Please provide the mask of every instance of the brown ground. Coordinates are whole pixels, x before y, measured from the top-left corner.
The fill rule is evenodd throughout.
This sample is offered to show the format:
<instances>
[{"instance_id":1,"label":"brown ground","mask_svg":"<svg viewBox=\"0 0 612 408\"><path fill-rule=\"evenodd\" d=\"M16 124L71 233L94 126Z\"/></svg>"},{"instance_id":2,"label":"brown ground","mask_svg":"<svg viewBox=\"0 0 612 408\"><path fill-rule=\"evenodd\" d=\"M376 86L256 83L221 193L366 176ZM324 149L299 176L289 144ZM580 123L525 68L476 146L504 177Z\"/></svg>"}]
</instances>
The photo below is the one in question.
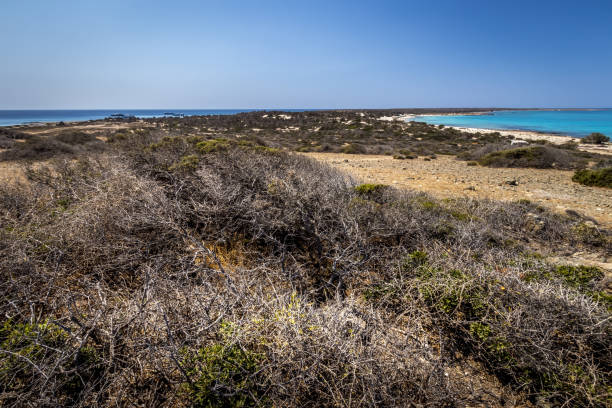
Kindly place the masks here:
<instances>
[{"instance_id":1,"label":"brown ground","mask_svg":"<svg viewBox=\"0 0 612 408\"><path fill-rule=\"evenodd\" d=\"M23 168L11 162L0 162L0 184L18 182L22 182L26 181L24 173Z\"/></svg>"},{"instance_id":2,"label":"brown ground","mask_svg":"<svg viewBox=\"0 0 612 408\"><path fill-rule=\"evenodd\" d=\"M570 209L592 218L606 228L612 228L612 189L584 186L571 181L573 171L543 169L492 168L477 166L468 166L465 161L456 160L454 156L440 156L430 161L426 161L422 158L411 160L398 160L388 156L359 155L328 153L307 153L306 155L343 170L366 182L387 184L400 188L409 188L427 192L440 198L460 197L484 198L513 201L523 198L539 203L557 212L563 212ZM508 185L507 181L516 181L518 185Z\"/></svg>"}]
</instances>

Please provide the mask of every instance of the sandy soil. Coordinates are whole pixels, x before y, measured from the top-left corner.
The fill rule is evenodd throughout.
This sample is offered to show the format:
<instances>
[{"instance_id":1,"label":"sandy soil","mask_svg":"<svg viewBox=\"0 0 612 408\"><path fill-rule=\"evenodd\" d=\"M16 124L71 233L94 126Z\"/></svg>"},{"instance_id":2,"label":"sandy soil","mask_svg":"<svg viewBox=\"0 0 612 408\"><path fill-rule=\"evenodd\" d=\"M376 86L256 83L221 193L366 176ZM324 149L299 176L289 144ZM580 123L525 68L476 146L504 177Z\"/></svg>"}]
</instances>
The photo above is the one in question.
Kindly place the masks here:
<instances>
[{"instance_id":1,"label":"sandy soil","mask_svg":"<svg viewBox=\"0 0 612 408\"><path fill-rule=\"evenodd\" d=\"M398 160L388 156L357 155L330 153L306 153L306 155L327 163L351 174L365 182L388 184L400 188L408 188L427 192L440 198L459 197L485 198L508 201L524 199L539 203L557 212L563 212L570 209L592 218L607 228L612 228L612 190L604 188L582 186L571 181L572 171L540 169L512 169L469 166L463 161L456 160L454 156L441 156L428 162L422 158L411 160Z\"/></svg>"}]
</instances>

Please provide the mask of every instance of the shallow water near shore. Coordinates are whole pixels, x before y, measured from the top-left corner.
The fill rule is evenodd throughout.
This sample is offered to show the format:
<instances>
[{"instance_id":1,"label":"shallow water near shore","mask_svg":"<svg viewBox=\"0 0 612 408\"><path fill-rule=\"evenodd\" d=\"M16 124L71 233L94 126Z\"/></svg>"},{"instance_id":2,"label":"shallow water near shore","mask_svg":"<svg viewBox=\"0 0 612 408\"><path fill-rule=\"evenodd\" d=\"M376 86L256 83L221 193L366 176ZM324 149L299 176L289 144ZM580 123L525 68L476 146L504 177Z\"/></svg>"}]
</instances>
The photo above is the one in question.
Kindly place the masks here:
<instances>
[{"instance_id":1,"label":"shallow water near shore","mask_svg":"<svg viewBox=\"0 0 612 408\"><path fill-rule=\"evenodd\" d=\"M411 120L423 121L431 124L475 128L509 130L522 130L563 134L578 137L583 137L594 132L599 132L612 137L612 109L600 109L598 110L545 110L523 111L500 111L479 115L424 115Z\"/></svg>"}]
</instances>

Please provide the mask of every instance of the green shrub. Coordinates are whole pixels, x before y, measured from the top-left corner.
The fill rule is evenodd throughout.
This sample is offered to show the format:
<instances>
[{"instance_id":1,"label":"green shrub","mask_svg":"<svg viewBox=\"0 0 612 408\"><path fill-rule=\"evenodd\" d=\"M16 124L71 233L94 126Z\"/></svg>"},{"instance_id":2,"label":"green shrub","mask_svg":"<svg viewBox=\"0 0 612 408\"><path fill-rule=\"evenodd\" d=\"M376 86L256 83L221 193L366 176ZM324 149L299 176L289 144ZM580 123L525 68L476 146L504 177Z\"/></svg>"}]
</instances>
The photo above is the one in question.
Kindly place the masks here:
<instances>
[{"instance_id":1,"label":"green shrub","mask_svg":"<svg viewBox=\"0 0 612 408\"><path fill-rule=\"evenodd\" d=\"M564 265L556 267L553 271L553 274L563 279L563 280L567 285L581 290L585 290L590 287L591 287L594 282L603 279L604 273L599 268L590 266L577 266Z\"/></svg>"},{"instance_id":2,"label":"green shrub","mask_svg":"<svg viewBox=\"0 0 612 408\"><path fill-rule=\"evenodd\" d=\"M497 167L521 167L544 168L570 168L575 166L575 162L579 161L571 152L549 146L531 146L492 152L485 155L478 159L478 163L484 166Z\"/></svg>"},{"instance_id":3,"label":"green shrub","mask_svg":"<svg viewBox=\"0 0 612 408\"><path fill-rule=\"evenodd\" d=\"M341 152L347 154L361 154L365 153L365 149L362 145L356 144L349 144L347 145L342 147Z\"/></svg>"},{"instance_id":4,"label":"green shrub","mask_svg":"<svg viewBox=\"0 0 612 408\"><path fill-rule=\"evenodd\" d=\"M385 283L378 283L368 286L363 292L363 296L366 301L374 301L379 300L385 296L394 294L394 290L393 286Z\"/></svg>"},{"instance_id":5,"label":"green shrub","mask_svg":"<svg viewBox=\"0 0 612 408\"><path fill-rule=\"evenodd\" d=\"M595 225L590 222L581 222L571 228L571 232L575 240L597 246L604 246L609 243L612 238L598 229Z\"/></svg>"},{"instance_id":6,"label":"green shrub","mask_svg":"<svg viewBox=\"0 0 612 408\"><path fill-rule=\"evenodd\" d=\"M491 333L491 330L489 326L480 322L472 322L469 327L470 334L482 342L486 341L489 337Z\"/></svg>"},{"instance_id":7,"label":"green shrub","mask_svg":"<svg viewBox=\"0 0 612 408\"><path fill-rule=\"evenodd\" d=\"M195 145L199 152L203 154L227 150L230 146L230 142L228 139L221 138L217 139L213 139L199 142Z\"/></svg>"},{"instance_id":8,"label":"green shrub","mask_svg":"<svg viewBox=\"0 0 612 408\"><path fill-rule=\"evenodd\" d=\"M127 139L128 137L125 133L121 132L117 132L112 135L110 135L107 139L107 143L114 143L119 141L123 141Z\"/></svg>"},{"instance_id":9,"label":"green shrub","mask_svg":"<svg viewBox=\"0 0 612 408\"><path fill-rule=\"evenodd\" d=\"M533 147L528 147L524 148L519 148L506 150L490 153L484 156L478 161L480 165L487 166L491 166L508 163L510 161L525 159L530 160L535 158L537 150Z\"/></svg>"},{"instance_id":10,"label":"green shrub","mask_svg":"<svg viewBox=\"0 0 612 408\"><path fill-rule=\"evenodd\" d=\"M399 154L401 157L402 155L404 159L416 159L417 157L418 156L409 150L405 149L401 149L399 150Z\"/></svg>"},{"instance_id":11,"label":"green shrub","mask_svg":"<svg viewBox=\"0 0 612 408\"><path fill-rule=\"evenodd\" d=\"M559 148L569 150L577 150L579 144L573 141L568 141L570 142L566 142L556 146Z\"/></svg>"},{"instance_id":12,"label":"green shrub","mask_svg":"<svg viewBox=\"0 0 612 408\"><path fill-rule=\"evenodd\" d=\"M602 144L610 141L609 137L603 134L598 132L594 132L582 139L581 142L587 144Z\"/></svg>"},{"instance_id":13,"label":"green shrub","mask_svg":"<svg viewBox=\"0 0 612 408\"><path fill-rule=\"evenodd\" d=\"M388 188L388 186L383 184L378 184L366 183L357 186L353 189L360 195L367 196L377 195L381 194L384 190Z\"/></svg>"},{"instance_id":14,"label":"green shrub","mask_svg":"<svg viewBox=\"0 0 612 408\"><path fill-rule=\"evenodd\" d=\"M83 389L86 383L93 384L100 376L102 372L101 361L95 348L85 345L76 350L71 349L69 333L56 325L46 321L42 323L26 323L18 322L8 319L0 327L0 357L0 392L15 393L25 392L32 384L32 379L41 375L36 367L51 367L59 384L57 399L65 404L69 404L78 399L78 395Z\"/></svg>"},{"instance_id":15,"label":"green shrub","mask_svg":"<svg viewBox=\"0 0 612 408\"><path fill-rule=\"evenodd\" d=\"M164 136L156 143L150 143L147 150L156 151L163 148L167 148L179 145L183 143L184 139L185 138L178 137Z\"/></svg>"},{"instance_id":16,"label":"green shrub","mask_svg":"<svg viewBox=\"0 0 612 408\"><path fill-rule=\"evenodd\" d=\"M577 290L605 306L605 307L612 310L612 296L604 291L597 290L598 284L602 281L605 276L602 270L596 267L582 265L578 266L566 265L561 265L549 270L537 270L531 273L526 274L521 278L527 282L549 280L557 280L561 282L566 286Z\"/></svg>"},{"instance_id":17,"label":"green shrub","mask_svg":"<svg viewBox=\"0 0 612 408\"><path fill-rule=\"evenodd\" d=\"M199 163L199 157L196 155L186 155L181 157L180 161L176 163L169 167L169 171L192 171L196 169Z\"/></svg>"},{"instance_id":18,"label":"green shrub","mask_svg":"<svg viewBox=\"0 0 612 408\"><path fill-rule=\"evenodd\" d=\"M601 187L612 188L612 167L595 170L585 169L576 171L572 178L572 181L588 186L594 186Z\"/></svg>"},{"instance_id":19,"label":"green shrub","mask_svg":"<svg viewBox=\"0 0 612 408\"><path fill-rule=\"evenodd\" d=\"M406 271L406 270L410 270L417 267L426 265L428 261L428 257L426 251L416 250L406 256L402 261L402 269Z\"/></svg>"},{"instance_id":20,"label":"green shrub","mask_svg":"<svg viewBox=\"0 0 612 408\"><path fill-rule=\"evenodd\" d=\"M215 407L241 407L262 406L261 399L263 395L263 391L257 384L254 377L258 370L263 359L261 355L244 349L237 345L230 345L223 343L218 343L198 349L195 353L187 350L182 351L183 359L182 364L191 380L183 384L185 391L193 406L210 408Z\"/></svg>"},{"instance_id":21,"label":"green shrub","mask_svg":"<svg viewBox=\"0 0 612 408\"><path fill-rule=\"evenodd\" d=\"M432 211L440 208L440 206L437 202L430 200L423 200L419 203L421 204L423 209Z\"/></svg>"}]
</instances>

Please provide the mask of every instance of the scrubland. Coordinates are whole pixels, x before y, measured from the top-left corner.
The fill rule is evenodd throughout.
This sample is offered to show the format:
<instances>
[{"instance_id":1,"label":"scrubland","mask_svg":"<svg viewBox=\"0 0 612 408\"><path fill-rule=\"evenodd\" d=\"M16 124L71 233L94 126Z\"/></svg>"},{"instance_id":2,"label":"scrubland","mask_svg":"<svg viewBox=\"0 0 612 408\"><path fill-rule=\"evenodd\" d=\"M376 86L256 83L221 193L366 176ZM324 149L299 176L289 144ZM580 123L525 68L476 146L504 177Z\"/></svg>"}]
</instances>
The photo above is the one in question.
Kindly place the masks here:
<instances>
[{"instance_id":1,"label":"scrubland","mask_svg":"<svg viewBox=\"0 0 612 408\"><path fill-rule=\"evenodd\" d=\"M576 213L559 214L533 203L466 199L437 199L425 193L356 181L350 175L292 151L311 149L385 151L394 154L401 149L419 154L465 153L502 140L417 124L391 124L384 130L347 129L361 112L306 113L303 120L288 123L301 130L319 120L321 129L295 135L276 117L266 131L264 115L173 119L126 124L125 128L108 134L76 135L70 129L53 129L41 136L10 136L0 159L19 168L24 179L0 180L0 405L10 406L482 406L610 406L611 334L612 330L610 283L604 272L594 266L553 264L549 258L568 249L609 254L612 248L611 232Z\"/></svg>"}]
</instances>

